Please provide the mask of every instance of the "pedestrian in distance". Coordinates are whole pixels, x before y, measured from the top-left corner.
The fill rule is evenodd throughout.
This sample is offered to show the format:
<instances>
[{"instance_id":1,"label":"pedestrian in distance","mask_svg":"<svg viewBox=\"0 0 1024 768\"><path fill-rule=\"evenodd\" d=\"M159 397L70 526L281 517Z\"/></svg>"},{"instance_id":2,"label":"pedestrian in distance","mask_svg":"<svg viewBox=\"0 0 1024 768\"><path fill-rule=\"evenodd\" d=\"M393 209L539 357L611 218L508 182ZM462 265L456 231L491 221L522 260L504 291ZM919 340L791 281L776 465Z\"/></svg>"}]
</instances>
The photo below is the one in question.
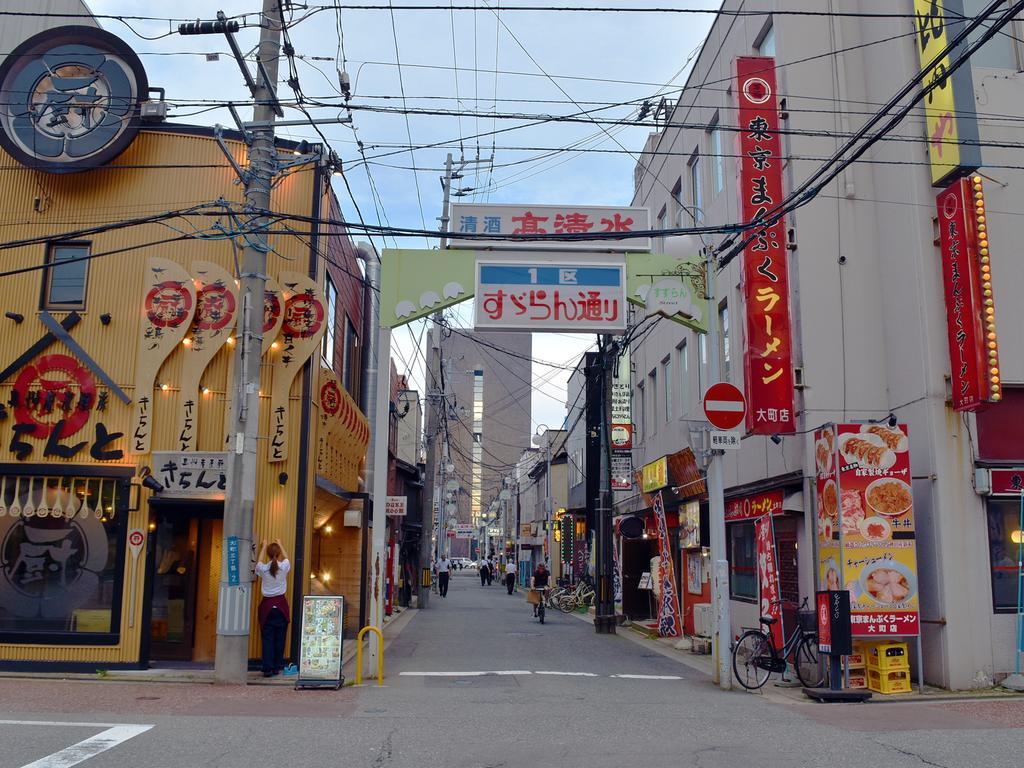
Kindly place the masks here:
<instances>
[{"instance_id":1,"label":"pedestrian in distance","mask_svg":"<svg viewBox=\"0 0 1024 768\"><path fill-rule=\"evenodd\" d=\"M546 590L549 583L549 573L544 563L539 563L533 575L533 589ZM534 604L534 616L537 616L537 604ZM545 599L542 594L541 599Z\"/></svg>"},{"instance_id":2,"label":"pedestrian in distance","mask_svg":"<svg viewBox=\"0 0 1024 768\"><path fill-rule=\"evenodd\" d=\"M495 565L494 561L490 558L488 558L487 575L487 585L492 586L495 575Z\"/></svg>"},{"instance_id":3,"label":"pedestrian in distance","mask_svg":"<svg viewBox=\"0 0 1024 768\"><path fill-rule=\"evenodd\" d=\"M280 673L284 666L285 637L289 621L289 606L285 595L287 591L287 575L290 570L290 562L286 552L278 539L274 539L268 546L267 541L262 541L255 569L256 574L260 577L262 598L258 608L258 617L262 639L262 673L264 677L271 677Z\"/></svg>"},{"instance_id":4,"label":"pedestrian in distance","mask_svg":"<svg viewBox=\"0 0 1024 768\"><path fill-rule=\"evenodd\" d=\"M509 595L512 595L516 586L516 564L510 559L505 566L505 584Z\"/></svg>"},{"instance_id":5,"label":"pedestrian in distance","mask_svg":"<svg viewBox=\"0 0 1024 768\"><path fill-rule=\"evenodd\" d=\"M451 562L447 556L443 555L437 563L438 587L440 598L446 598L448 591L451 566Z\"/></svg>"},{"instance_id":6,"label":"pedestrian in distance","mask_svg":"<svg viewBox=\"0 0 1024 768\"><path fill-rule=\"evenodd\" d=\"M481 559L479 567L479 574L481 582L481 588L487 585L489 577L489 566L487 560Z\"/></svg>"}]
</instances>

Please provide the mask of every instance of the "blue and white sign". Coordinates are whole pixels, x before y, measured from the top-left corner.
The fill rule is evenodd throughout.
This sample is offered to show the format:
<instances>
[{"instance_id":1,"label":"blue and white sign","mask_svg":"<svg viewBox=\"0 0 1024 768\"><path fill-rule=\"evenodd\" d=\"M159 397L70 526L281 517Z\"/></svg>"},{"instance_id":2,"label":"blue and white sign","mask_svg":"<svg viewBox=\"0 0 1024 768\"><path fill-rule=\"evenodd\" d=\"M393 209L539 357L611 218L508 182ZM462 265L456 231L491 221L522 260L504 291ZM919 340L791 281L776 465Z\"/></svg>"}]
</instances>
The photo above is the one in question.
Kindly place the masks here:
<instances>
[{"instance_id":1,"label":"blue and white sign","mask_svg":"<svg viewBox=\"0 0 1024 768\"><path fill-rule=\"evenodd\" d=\"M226 542L227 567L228 583L231 586L236 586L240 584L240 564L239 541L237 536L228 536Z\"/></svg>"},{"instance_id":2,"label":"blue and white sign","mask_svg":"<svg viewBox=\"0 0 1024 768\"><path fill-rule=\"evenodd\" d=\"M475 328L489 330L592 332L611 333L624 331L626 326L626 286L624 257L618 257L602 263L585 263L534 261L494 261L478 260L476 266L476 293Z\"/></svg>"}]
</instances>

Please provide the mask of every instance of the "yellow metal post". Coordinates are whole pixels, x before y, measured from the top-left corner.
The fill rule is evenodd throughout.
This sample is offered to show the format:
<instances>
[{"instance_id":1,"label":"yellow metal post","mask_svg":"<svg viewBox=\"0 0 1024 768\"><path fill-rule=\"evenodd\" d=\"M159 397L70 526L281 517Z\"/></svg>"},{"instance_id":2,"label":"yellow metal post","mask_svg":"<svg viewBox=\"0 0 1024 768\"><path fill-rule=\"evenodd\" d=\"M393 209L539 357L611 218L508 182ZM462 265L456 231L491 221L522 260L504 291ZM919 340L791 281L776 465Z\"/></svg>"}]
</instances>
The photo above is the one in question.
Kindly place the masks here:
<instances>
[{"instance_id":1,"label":"yellow metal post","mask_svg":"<svg viewBox=\"0 0 1024 768\"><path fill-rule=\"evenodd\" d=\"M357 635L357 656L356 661L355 684L360 686L361 682L363 665L362 666L363 639L367 632L372 632L376 634L378 642L377 665L377 679L378 685L383 686L384 670L384 639L381 630L377 627L371 625L363 628Z\"/></svg>"}]
</instances>

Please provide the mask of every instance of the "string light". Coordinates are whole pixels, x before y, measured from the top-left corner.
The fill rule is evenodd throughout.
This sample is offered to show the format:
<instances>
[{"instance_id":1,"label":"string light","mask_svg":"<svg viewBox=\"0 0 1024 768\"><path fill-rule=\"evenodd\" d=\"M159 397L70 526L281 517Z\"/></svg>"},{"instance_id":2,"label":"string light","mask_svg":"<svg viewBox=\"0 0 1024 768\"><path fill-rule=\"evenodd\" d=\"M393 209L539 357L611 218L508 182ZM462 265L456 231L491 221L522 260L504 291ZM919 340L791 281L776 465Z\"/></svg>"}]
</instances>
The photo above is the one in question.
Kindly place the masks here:
<instances>
[{"instance_id":1,"label":"string light","mask_svg":"<svg viewBox=\"0 0 1024 768\"><path fill-rule=\"evenodd\" d=\"M995 322L994 297L986 219L983 183L981 175L974 175L971 179L974 201L974 226L978 241L980 285L984 309L982 318L985 324L987 353L987 370L990 401L997 402L1001 399L1001 373L999 364L998 343Z\"/></svg>"}]
</instances>

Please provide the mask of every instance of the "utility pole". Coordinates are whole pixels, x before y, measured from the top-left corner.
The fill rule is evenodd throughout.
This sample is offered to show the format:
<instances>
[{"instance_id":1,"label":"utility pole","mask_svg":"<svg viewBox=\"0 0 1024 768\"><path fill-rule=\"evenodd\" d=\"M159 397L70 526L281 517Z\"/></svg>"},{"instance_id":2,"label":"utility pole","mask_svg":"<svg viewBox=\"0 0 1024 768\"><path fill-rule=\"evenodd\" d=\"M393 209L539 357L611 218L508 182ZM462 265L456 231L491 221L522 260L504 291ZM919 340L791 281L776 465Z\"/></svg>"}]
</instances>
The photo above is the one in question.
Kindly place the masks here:
<instances>
[{"instance_id":1,"label":"utility pole","mask_svg":"<svg viewBox=\"0 0 1024 768\"><path fill-rule=\"evenodd\" d=\"M602 335L599 341L597 373L598 381L595 390L598 395L600 468L599 489L596 508L597 526L596 546L597 586L596 610L594 625L598 634L614 634L616 630L616 620L614 606L614 583L612 575L612 542L611 519L612 510L610 480L611 465L610 458L610 407L612 378L610 370L616 359L615 346L610 336Z\"/></svg>"},{"instance_id":2,"label":"utility pole","mask_svg":"<svg viewBox=\"0 0 1024 768\"><path fill-rule=\"evenodd\" d=\"M240 584L230 584L228 559L232 550L245 558L252 549L253 519L257 482L257 449L263 314L268 246L266 230L268 222L264 216L255 216L249 222L252 231L245 239L240 278L241 315L235 361L235 407L230 448L231 479L224 506L222 577L219 585L215 677L218 683L245 684L248 676L248 653L253 578L246 567L237 568ZM270 210L271 179L277 169L274 127L277 104L275 85L277 79L281 32L278 0L264 0L258 53L260 74L251 90L255 103L248 172L245 177L245 205L249 210ZM232 539L237 540L237 550L227 545Z\"/></svg>"}]
</instances>

